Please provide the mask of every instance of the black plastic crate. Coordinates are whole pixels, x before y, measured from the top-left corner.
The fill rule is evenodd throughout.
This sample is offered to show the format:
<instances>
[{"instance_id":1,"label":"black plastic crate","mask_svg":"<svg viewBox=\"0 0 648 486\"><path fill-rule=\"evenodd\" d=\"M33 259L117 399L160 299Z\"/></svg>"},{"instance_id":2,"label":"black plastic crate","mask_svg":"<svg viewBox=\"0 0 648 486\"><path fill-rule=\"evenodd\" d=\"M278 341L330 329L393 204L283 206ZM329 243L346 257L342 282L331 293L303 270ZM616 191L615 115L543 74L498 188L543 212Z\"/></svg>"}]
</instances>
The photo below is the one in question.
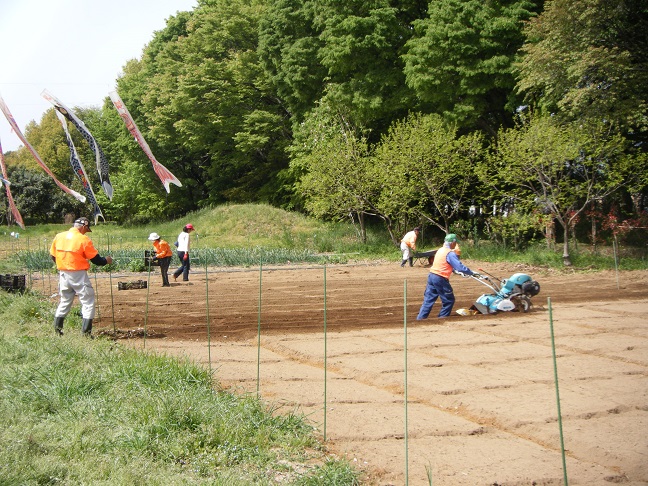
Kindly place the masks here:
<instances>
[{"instance_id":1,"label":"black plastic crate","mask_svg":"<svg viewBox=\"0 0 648 486\"><path fill-rule=\"evenodd\" d=\"M147 287L147 281L143 280L136 280L138 281L124 282L118 282L118 290L125 290L142 289L146 289Z\"/></svg>"},{"instance_id":2,"label":"black plastic crate","mask_svg":"<svg viewBox=\"0 0 648 486\"><path fill-rule=\"evenodd\" d=\"M10 291L24 291L26 288L26 275L15 275L7 274L5 275L0 275L0 287L5 290Z\"/></svg>"},{"instance_id":3,"label":"black plastic crate","mask_svg":"<svg viewBox=\"0 0 648 486\"><path fill-rule=\"evenodd\" d=\"M159 261L152 261L155 256L155 251L145 250L144 253L144 263L147 269L150 261L150 266L159 266Z\"/></svg>"}]
</instances>

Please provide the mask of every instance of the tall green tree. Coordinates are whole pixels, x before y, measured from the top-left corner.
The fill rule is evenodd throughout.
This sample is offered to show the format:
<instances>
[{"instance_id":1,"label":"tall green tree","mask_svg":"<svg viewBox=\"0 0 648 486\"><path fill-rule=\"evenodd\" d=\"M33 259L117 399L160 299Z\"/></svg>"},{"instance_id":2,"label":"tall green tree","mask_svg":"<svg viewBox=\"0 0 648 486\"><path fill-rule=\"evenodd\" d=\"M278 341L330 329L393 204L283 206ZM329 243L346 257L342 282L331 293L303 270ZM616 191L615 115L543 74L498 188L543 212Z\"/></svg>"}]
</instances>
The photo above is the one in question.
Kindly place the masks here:
<instances>
[{"instance_id":1,"label":"tall green tree","mask_svg":"<svg viewBox=\"0 0 648 486\"><path fill-rule=\"evenodd\" d=\"M78 110L77 114L89 128L105 154L110 166L110 175L114 190L113 200L109 200L96 179L96 167L94 155L84 140L76 144L84 163L89 177L93 182L96 197L106 219L122 223L146 222L154 220L166 219L181 215L186 212L185 206L177 195L176 186L171 186L172 190L171 194L167 194L164 187L154 171L150 161L128 130L107 96L102 109L95 108ZM157 159L173 172L174 170L166 159ZM154 151L156 157L161 156ZM78 135L73 132L73 138Z\"/></svg>"},{"instance_id":2,"label":"tall green tree","mask_svg":"<svg viewBox=\"0 0 648 486\"><path fill-rule=\"evenodd\" d=\"M410 22L425 12L424 2L378 0L370 2L355 0L342 2L334 0L272 0L261 24L259 50L263 64L279 94L287 103L294 123L301 123L307 114L321 103L336 107L347 114L349 120L376 141L394 119L404 116L417 102L413 92L405 85L401 50L411 35Z\"/></svg>"},{"instance_id":3,"label":"tall green tree","mask_svg":"<svg viewBox=\"0 0 648 486\"><path fill-rule=\"evenodd\" d=\"M532 116L522 121L516 128L500 130L497 144L486 161L478 168L482 179L495 193L512 200L518 209L524 211L543 210L557 220L563 230L563 260L565 265L571 265L569 238L570 229L579 216L595 201L601 201L628 183L632 174L634 161L624 153L628 145L623 137L610 131L605 124L588 125L576 124L562 124L548 116Z\"/></svg>"},{"instance_id":4,"label":"tall green tree","mask_svg":"<svg viewBox=\"0 0 648 486\"><path fill-rule=\"evenodd\" d=\"M425 104L426 111L440 114L461 127L463 132L478 129L491 136L495 135L500 126L510 126L518 100L514 93L515 79L512 66L517 52L524 42L523 22L531 18L538 9L537 3L530 0L436 0L429 3L427 17L413 22L414 36L407 42L403 55L405 63L404 71L407 84Z\"/></svg>"},{"instance_id":5,"label":"tall green tree","mask_svg":"<svg viewBox=\"0 0 648 486\"><path fill-rule=\"evenodd\" d=\"M29 169L18 166L8 170L12 194L17 207L27 225L37 223L63 223L64 216L69 213L77 215L85 214L85 205L59 189L50 176L41 170Z\"/></svg>"},{"instance_id":6,"label":"tall green tree","mask_svg":"<svg viewBox=\"0 0 648 486\"><path fill-rule=\"evenodd\" d=\"M66 143L64 132L55 112L54 108L50 108L43 114L39 123L32 122L25 129L25 136L34 149L36 150L42 160L63 184L69 185L74 182L75 177L69 162L69 149ZM25 153L20 156L26 167L36 170L42 170L33 156L27 149L23 147L19 150Z\"/></svg>"},{"instance_id":7,"label":"tall green tree","mask_svg":"<svg viewBox=\"0 0 648 486\"><path fill-rule=\"evenodd\" d=\"M359 226L359 233L363 242L366 242L365 215L375 215L385 220L389 229L389 215L382 213L375 205L379 193L380 179L376 177L375 171L369 156L369 147L367 142L348 121L344 115L334 110L329 110L326 117L321 110L318 117L310 115L299 129L297 135L297 140L302 140L293 145L292 170L302 174L296 184L296 190L304 201L304 208L314 216L339 221L348 219Z\"/></svg>"},{"instance_id":8,"label":"tall green tree","mask_svg":"<svg viewBox=\"0 0 648 486\"><path fill-rule=\"evenodd\" d=\"M258 25L265 3L259 0L214 0L202 3L182 25L170 24L168 28L171 32L160 32L142 57L146 88L144 94L131 79L123 80L126 105L140 105L134 115L145 135L149 134L159 152L173 161L170 168L182 181L185 200L195 201L202 205L227 201L273 201L278 188L277 173L288 165L284 151L289 139L288 116L270 85L257 57ZM176 30L185 35L175 35Z\"/></svg>"},{"instance_id":9,"label":"tall green tree","mask_svg":"<svg viewBox=\"0 0 648 486\"><path fill-rule=\"evenodd\" d=\"M296 124L303 121L305 114L313 108L324 92L327 70L318 61L318 53L323 44L319 36L319 32L314 23L319 7L318 2L314 0L269 0L265 11L259 23L259 42L258 51L261 64L276 90L278 97L286 104L286 108Z\"/></svg>"},{"instance_id":10,"label":"tall green tree","mask_svg":"<svg viewBox=\"0 0 648 486\"><path fill-rule=\"evenodd\" d=\"M384 186L381 195L380 203L382 207L391 207L393 212L402 216L398 219L407 225L408 220L427 221L445 232L449 231L450 224L464 210L467 197L472 194L476 180L474 169L482 150L482 140L478 134L458 136L456 127L446 125L439 115L412 114L406 119L394 123L375 151L375 163L380 169Z\"/></svg>"},{"instance_id":11,"label":"tall green tree","mask_svg":"<svg viewBox=\"0 0 648 486\"><path fill-rule=\"evenodd\" d=\"M528 102L567 120L605 122L617 126L630 137L645 144L648 138L648 3L642 0L547 0L544 12L529 22L525 31L527 40L521 51L523 55L517 65L519 76L517 89L525 95Z\"/></svg>"}]
</instances>

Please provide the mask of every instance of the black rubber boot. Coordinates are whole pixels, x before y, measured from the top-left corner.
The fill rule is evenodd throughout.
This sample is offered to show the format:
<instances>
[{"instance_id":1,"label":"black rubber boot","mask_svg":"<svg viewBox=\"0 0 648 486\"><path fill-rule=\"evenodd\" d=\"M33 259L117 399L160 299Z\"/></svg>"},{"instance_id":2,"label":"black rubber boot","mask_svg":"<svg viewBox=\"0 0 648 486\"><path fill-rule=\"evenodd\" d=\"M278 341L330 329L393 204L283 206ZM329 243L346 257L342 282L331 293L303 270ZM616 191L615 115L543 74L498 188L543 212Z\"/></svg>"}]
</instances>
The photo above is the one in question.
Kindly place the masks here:
<instances>
[{"instance_id":1,"label":"black rubber boot","mask_svg":"<svg viewBox=\"0 0 648 486\"><path fill-rule=\"evenodd\" d=\"M91 334L92 329L92 325L93 319L83 319L82 324L82 332L84 336L91 338L94 338Z\"/></svg>"},{"instance_id":2,"label":"black rubber boot","mask_svg":"<svg viewBox=\"0 0 648 486\"><path fill-rule=\"evenodd\" d=\"M413 267L413 257L410 257L409 260L409 266L412 267Z\"/></svg>"},{"instance_id":3,"label":"black rubber boot","mask_svg":"<svg viewBox=\"0 0 648 486\"><path fill-rule=\"evenodd\" d=\"M402 260L401 267L405 267L407 260Z\"/></svg>"},{"instance_id":4,"label":"black rubber boot","mask_svg":"<svg viewBox=\"0 0 648 486\"><path fill-rule=\"evenodd\" d=\"M65 317L55 317L54 322L54 328L57 335L62 336L63 334L63 325Z\"/></svg>"}]
</instances>

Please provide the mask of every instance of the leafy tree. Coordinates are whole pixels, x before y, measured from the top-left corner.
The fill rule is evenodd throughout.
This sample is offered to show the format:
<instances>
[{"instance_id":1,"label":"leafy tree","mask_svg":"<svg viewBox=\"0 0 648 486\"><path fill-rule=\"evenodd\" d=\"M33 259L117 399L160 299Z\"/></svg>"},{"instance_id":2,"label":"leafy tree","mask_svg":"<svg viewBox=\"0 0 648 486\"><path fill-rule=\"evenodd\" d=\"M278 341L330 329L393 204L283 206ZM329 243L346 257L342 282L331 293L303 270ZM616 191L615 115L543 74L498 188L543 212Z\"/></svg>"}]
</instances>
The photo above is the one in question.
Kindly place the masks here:
<instances>
[{"instance_id":1,"label":"leafy tree","mask_svg":"<svg viewBox=\"0 0 648 486\"><path fill-rule=\"evenodd\" d=\"M595 201L602 200L625 184L632 171L632 160L624 154L625 140L618 135L609 133L605 125L588 126L559 123L547 116L533 116L511 129L502 129L498 136L498 142L486 162L480 165L479 172L484 183L500 194L512 199L519 209L529 211L541 209L552 215L563 228L563 258L565 265L571 265L569 246L569 231L575 220Z\"/></svg>"},{"instance_id":2,"label":"leafy tree","mask_svg":"<svg viewBox=\"0 0 648 486\"><path fill-rule=\"evenodd\" d=\"M492 239L506 245L510 242L516 250L521 250L524 246L534 235L543 231L546 226L546 218L535 212L529 212L513 211L503 215L493 215L486 220L486 230Z\"/></svg>"},{"instance_id":3,"label":"leafy tree","mask_svg":"<svg viewBox=\"0 0 648 486\"><path fill-rule=\"evenodd\" d=\"M263 2L257 0L214 1L204 3L180 24L171 23L166 31L158 34L142 61L147 91L143 94L124 81L125 93L123 97L128 106L141 105L133 115L143 131L151 137L153 152L163 154L173 160L171 169L176 168L184 186L181 191L187 204L207 204L225 201L273 201L279 185L275 175L288 164L285 149L289 139L288 117L260 65L257 54L258 23L263 10ZM185 35L175 35L179 30Z\"/></svg>"},{"instance_id":4,"label":"leafy tree","mask_svg":"<svg viewBox=\"0 0 648 486\"><path fill-rule=\"evenodd\" d=\"M8 166L25 168L25 172L19 172L20 184L35 184L34 188L20 188L12 181L12 190L21 196L16 198L17 205L21 211L20 204L25 206L23 217L43 222L58 221L67 211L76 214L92 214L92 208L89 202L81 203L60 189L36 161L31 153L24 147L20 147L8 160ZM25 135L40 157L60 182L81 194L85 194L82 184L77 178L70 164L70 151L66 141L66 135L53 107L43 114L40 123L30 123L25 130ZM97 188L97 180L94 155L89 149L86 143L72 126L70 131L92 185ZM38 194L37 191L51 190L53 195ZM48 205L42 208L37 207L40 203ZM50 180L51 184L45 184L44 180ZM35 174L42 175L43 180Z\"/></svg>"},{"instance_id":5,"label":"leafy tree","mask_svg":"<svg viewBox=\"0 0 648 486\"><path fill-rule=\"evenodd\" d=\"M375 160L380 170L384 187L381 193L380 204L384 211L399 216L398 220L406 225L408 219L425 220L447 233L451 221L458 216L476 180L473 169L481 150L481 137L476 134L457 138L457 128L446 126L439 115L412 114L407 119L394 123L387 134L376 149Z\"/></svg>"},{"instance_id":6,"label":"leafy tree","mask_svg":"<svg viewBox=\"0 0 648 486\"><path fill-rule=\"evenodd\" d=\"M182 204L172 197L176 191L168 195L153 169L150 161L128 130L114 108L111 101L107 98L102 109L95 108L78 110L77 114L86 124L101 147L109 162L111 180L114 190L113 201L109 200L100 187L97 180L94 155L85 141L79 141L77 147L83 160L89 177L93 182L96 197L106 219L121 222L146 222L156 219L168 218L175 214L183 214ZM166 163L166 159L160 161ZM77 135L73 133L73 138Z\"/></svg>"},{"instance_id":7,"label":"leafy tree","mask_svg":"<svg viewBox=\"0 0 648 486\"><path fill-rule=\"evenodd\" d=\"M648 3L642 0L553 0L547 2L543 13L529 22L525 32L528 39L522 49L523 56L517 66L519 73L518 90L525 94L527 101L569 120L585 120L603 121L620 126L623 132L645 143L648 123Z\"/></svg>"},{"instance_id":8,"label":"leafy tree","mask_svg":"<svg viewBox=\"0 0 648 486\"><path fill-rule=\"evenodd\" d=\"M8 170L11 183L11 190L17 207L23 217L25 223L34 222L38 223L61 222L67 213L78 215L84 214L86 206L59 189L51 178L41 170L35 171L22 167L15 167Z\"/></svg>"},{"instance_id":9,"label":"leafy tree","mask_svg":"<svg viewBox=\"0 0 648 486\"><path fill-rule=\"evenodd\" d=\"M327 70L326 87L323 99L335 106L344 107L354 124L380 134L388 128L392 120L406 115L408 110L416 109L417 99L405 83L403 71L404 65L400 56L402 48L411 35L411 26L406 23L400 9L387 0L370 2L355 0L340 2L333 0L319 0L322 5L315 19L315 25L320 27L323 44L318 53L318 59ZM416 6L415 2L407 7Z\"/></svg>"},{"instance_id":10,"label":"leafy tree","mask_svg":"<svg viewBox=\"0 0 648 486\"><path fill-rule=\"evenodd\" d=\"M104 211L107 218L113 219L121 223L141 223L159 219L163 216L166 216L164 190L161 186L156 188L151 182L149 172L146 166L134 160L128 160L123 162L121 169L115 176L114 185L114 194L113 199L110 203L105 205Z\"/></svg>"},{"instance_id":11,"label":"leafy tree","mask_svg":"<svg viewBox=\"0 0 648 486\"><path fill-rule=\"evenodd\" d=\"M57 116L54 108L49 108L42 116L40 123L31 122L25 129L25 136L34 149L37 151L42 160L62 183L69 185L74 182L75 178L69 162L69 149L65 140L65 135ZM42 172L42 168L38 164L31 153L24 147L18 150L23 152L20 157L23 165L28 168Z\"/></svg>"},{"instance_id":12,"label":"leafy tree","mask_svg":"<svg viewBox=\"0 0 648 486\"><path fill-rule=\"evenodd\" d=\"M377 0L373 2L324 0L272 0L261 24L259 51L263 65L282 99L286 101L295 125L302 122L308 113L317 108L318 103L330 105L347 114L348 120L375 140L385 131L394 117L403 117L417 102L413 92L404 84L403 65L400 55L404 44L411 35L410 21L424 12L423 2Z\"/></svg>"},{"instance_id":13,"label":"leafy tree","mask_svg":"<svg viewBox=\"0 0 648 486\"><path fill-rule=\"evenodd\" d=\"M512 65L518 49L522 46L524 39L522 32L523 22L532 17L538 8L532 0L505 0L485 2L481 0L439 0L430 2L427 17L413 22L415 35L406 43L404 54L406 82L426 104L426 109L439 114L456 123L465 131L477 128L490 135L495 135L500 126L510 126L513 113L518 103L513 91L515 80Z\"/></svg>"},{"instance_id":14,"label":"leafy tree","mask_svg":"<svg viewBox=\"0 0 648 486\"><path fill-rule=\"evenodd\" d=\"M358 223L362 241L366 243L365 215L376 215L389 222L389 217L378 210L374 205L377 198L379 181L374 176L374 171L370 161L368 144L365 139L359 136L353 128L341 114L329 111L327 117L320 111L318 116L309 116L298 132L297 139L304 142L293 145L293 154L292 169L302 174L295 188L305 201L305 209L316 217L338 220L350 218L353 223Z\"/></svg>"}]
</instances>

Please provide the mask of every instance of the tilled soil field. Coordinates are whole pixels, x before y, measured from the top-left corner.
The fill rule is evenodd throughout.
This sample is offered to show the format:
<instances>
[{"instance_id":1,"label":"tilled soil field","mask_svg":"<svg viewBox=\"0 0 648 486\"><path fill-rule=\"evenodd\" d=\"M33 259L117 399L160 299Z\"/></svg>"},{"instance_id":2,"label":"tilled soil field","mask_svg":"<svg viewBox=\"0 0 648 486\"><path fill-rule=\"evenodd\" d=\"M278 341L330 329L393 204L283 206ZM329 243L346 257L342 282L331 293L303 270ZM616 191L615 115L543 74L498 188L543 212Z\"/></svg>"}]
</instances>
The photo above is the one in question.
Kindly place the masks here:
<instances>
[{"instance_id":1,"label":"tilled soil field","mask_svg":"<svg viewBox=\"0 0 648 486\"><path fill-rule=\"evenodd\" d=\"M482 268L503 279L517 272L528 273L542 285L529 313L515 312L415 321L429 271L426 267L402 268L395 264L275 267L260 269L193 269L189 282L172 282L171 288L162 288L159 274L151 274L149 289L118 290L118 282L149 278L146 274L102 275L96 279L100 312L95 330L127 336L133 346L192 358L212 368L219 383L235 392L259 394L280 410L304 412L334 453L347 457L364 472L363 483L379 485L563 485L563 470L557 402L560 398L567 475L570 484L595 485L615 484L648 485L648 272L559 272L521 266L465 261L472 270ZM469 307L479 295L490 290L474 280L455 276L451 279L457 298L455 309ZM554 329L558 384L556 388L550 322Z\"/></svg>"}]
</instances>

